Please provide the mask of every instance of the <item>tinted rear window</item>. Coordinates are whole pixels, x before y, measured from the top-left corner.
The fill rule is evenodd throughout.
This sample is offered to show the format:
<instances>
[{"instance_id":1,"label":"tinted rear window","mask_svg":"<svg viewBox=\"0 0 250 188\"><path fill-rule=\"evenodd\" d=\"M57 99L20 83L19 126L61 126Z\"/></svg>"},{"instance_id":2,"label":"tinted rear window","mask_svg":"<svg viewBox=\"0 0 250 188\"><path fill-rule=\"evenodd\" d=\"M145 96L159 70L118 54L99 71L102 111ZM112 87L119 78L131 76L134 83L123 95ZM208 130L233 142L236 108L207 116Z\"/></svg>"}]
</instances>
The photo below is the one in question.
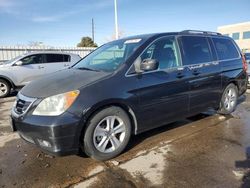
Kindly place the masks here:
<instances>
[{"instance_id":1,"label":"tinted rear window","mask_svg":"<svg viewBox=\"0 0 250 188\"><path fill-rule=\"evenodd\" d=\"M181 37L181 42L183 47L182 54L183 52L184 63L185 65L192 64L196 64L200 63L211 62L212 61L212 57L209 46L208 41L206 37L192 36L185 36Z\"/></svg>"},{"instance_id":2,"label":"tinted rear window","mask_svg":"<svg viewBox=\"0 0 250 188\"><path fill-rule=\"evenodd\" d=\"M68 62L70 61L70 57L69 55L57 54L48 54L44 55L46 56L46 62L48 63L63 62Z\"/></svg>"},{"instance_id":3,"label":"tinted rear window","mask_svg":"<svg viewBox=\"0 0 250 188\"><path fill-rule=\"evenodd\" d=\"M232 59L240 57L239 56L239 54L235 46L231 40L230 39L220 38L212 38L213 41L217 52L218 58L220 60Z\"/></svg>"}]
</instances>

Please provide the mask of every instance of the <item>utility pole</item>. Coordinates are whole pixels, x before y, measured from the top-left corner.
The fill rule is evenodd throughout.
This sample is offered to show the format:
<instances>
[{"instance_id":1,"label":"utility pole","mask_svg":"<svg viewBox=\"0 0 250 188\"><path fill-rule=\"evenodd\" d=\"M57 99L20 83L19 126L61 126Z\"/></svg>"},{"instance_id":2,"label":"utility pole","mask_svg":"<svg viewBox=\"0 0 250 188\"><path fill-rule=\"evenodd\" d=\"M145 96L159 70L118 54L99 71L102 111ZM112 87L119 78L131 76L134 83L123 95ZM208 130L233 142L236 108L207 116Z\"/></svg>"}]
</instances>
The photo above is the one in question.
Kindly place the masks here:
<instances>
[{"instance_id":1,"label":"utility pole","mask_svg":"<svg viewBox=\"0 0 250 188\"><path fill-rule=\"evenodd\" d=\"M117 0L114 0L115 15L115 38L118 39L119 37L118 24L117 8Z\"/></svg>"},{"instance_id":2,"label":"utility pole","mask_svg":"<svg viewBox=\"0 0 250 188\"><path fill-rule=\"evenodd\" d=\"M92 17L92 38L93 42L95 42L95 38L94 33L95 32L94 29L94 19Z\"/></svg>"}]
</instances>

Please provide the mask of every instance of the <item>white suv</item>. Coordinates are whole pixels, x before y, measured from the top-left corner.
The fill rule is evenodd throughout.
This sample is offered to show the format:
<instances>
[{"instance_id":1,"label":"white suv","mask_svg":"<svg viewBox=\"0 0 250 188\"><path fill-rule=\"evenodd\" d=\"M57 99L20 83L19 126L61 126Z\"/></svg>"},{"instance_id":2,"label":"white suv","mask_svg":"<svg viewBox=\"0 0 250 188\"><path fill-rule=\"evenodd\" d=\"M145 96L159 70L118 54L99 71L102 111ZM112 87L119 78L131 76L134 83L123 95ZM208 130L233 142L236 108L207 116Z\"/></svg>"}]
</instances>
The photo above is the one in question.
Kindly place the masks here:
<instances>
[{"instance_id":1,"label":"white suv","mask_svg":"<svg viewBox=\"0 0 250 188\"><path fill-rule=\"evenodd\" d=\"M14 90L22 87L30 82L47 74L55 72L59 70L67 68L71 66L77 62L81 59L78 55L69 53L55 52L48 51L48 52L42 51L44 52L33 52L22 55L15 58L0 65L0 98L9 95L12 88Z\"/></svg>"}]
</instances>

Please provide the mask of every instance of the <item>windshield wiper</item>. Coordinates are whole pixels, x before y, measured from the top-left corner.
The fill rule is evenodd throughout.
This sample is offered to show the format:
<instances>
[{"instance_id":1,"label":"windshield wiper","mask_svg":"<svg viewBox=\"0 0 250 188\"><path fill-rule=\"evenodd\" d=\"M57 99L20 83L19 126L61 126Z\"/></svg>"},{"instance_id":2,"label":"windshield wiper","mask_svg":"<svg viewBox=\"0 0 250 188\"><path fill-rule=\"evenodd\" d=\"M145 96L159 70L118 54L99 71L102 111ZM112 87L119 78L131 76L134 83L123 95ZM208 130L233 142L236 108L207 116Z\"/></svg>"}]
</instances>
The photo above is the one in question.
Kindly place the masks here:
<instances>
[{"instance_id":1,"label":"windshield wiper","mask_svg":"<svg viewBox=\"0 0 250 188\"><path fill-rule=\"evenodd\" d=\"M83 70L87 70L91 71L100 72L100 70L93 69L85 67L80 67L76 69Z\"/></svg>"}]
</instances>

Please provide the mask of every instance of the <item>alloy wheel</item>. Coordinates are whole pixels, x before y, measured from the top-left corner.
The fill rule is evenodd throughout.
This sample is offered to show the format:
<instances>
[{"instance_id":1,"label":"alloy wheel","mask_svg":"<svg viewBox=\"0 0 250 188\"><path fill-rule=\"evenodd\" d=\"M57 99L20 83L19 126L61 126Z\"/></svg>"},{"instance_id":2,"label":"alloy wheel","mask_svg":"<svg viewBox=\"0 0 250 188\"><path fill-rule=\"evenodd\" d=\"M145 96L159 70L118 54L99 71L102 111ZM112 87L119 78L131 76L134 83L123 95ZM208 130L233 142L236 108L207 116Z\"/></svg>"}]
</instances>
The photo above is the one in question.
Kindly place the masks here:
<instances>
[{"instance_id":1,"label":"alloy wheel","mask_svg":"<svg viewBox=\"0 0 250 188\"><path fill-rule=\"evenodd\" d=\"M0 96L1 96L5 95L8 91L8 88L6 84L2 82L0 82Z\"/></svg>"},{"instance_id":2,"label":"alloy wheel","mask_svg":"<svg viewBox=\"0 0 250 188\"><path fill-rule=\"evenodd\" d=\"M101 120L96 127L94 131L93 138L94 145L97 150L103 153L109 153L113 152L119 148L125 139L126 129L125 125L122 119L117 116L108 116Z\"/></svg>"},{"instance_id":3,"label":"alloy wheel","mask_svg":"<svg viewBox=\"0 0 250 188\"><path fill-rule=\"evenodd\" d=\"M225 94L224 105L225 109L227 109L229 111L234 108L235 104L236 106L237 98L237 94L235 89L231 87L230 89L229 87Z\"/></svg>"}]
</instances>

